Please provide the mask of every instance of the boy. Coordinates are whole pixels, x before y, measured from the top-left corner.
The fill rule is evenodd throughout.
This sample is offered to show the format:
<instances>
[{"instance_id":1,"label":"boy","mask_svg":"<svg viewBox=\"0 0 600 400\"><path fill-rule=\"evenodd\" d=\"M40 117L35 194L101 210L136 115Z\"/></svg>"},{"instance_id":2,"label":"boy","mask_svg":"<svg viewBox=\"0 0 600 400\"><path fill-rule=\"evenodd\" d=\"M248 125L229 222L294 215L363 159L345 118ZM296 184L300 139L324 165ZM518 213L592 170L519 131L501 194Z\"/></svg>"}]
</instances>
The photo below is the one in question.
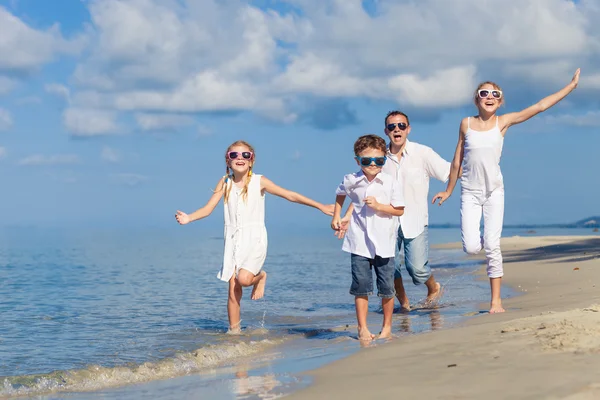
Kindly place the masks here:
<instances>
[{"instance_id":1,"label":"boy","mask_svg":"<svg viewBox=\"0 0 600 400\"><path fill-rule=\"evenodd\" d=\"M376 337L370 333L367 325L368 297L373 291L373 282L371 269L374 268L377 278L378 296L382 298L383 322L380 338L391 338L391 323L395 297L394 280L394 260L397 229L397 219L393 216L401 216L404 211L404 203L401 186L398 181L389 175L381 173L382 168L386 161L386 144L384 139L376 135L366 135L360 137L354 144L355 158L362 171L346 175L336 192L336 202L331 227L338 232L342 227L341 212L346 196L350 197L353 205L352 219L344 239L342 250L351 253L352 284L349 293L355 296L355 304L358 326L358 340L370 341Z\"/></svg>"}]
</instances>

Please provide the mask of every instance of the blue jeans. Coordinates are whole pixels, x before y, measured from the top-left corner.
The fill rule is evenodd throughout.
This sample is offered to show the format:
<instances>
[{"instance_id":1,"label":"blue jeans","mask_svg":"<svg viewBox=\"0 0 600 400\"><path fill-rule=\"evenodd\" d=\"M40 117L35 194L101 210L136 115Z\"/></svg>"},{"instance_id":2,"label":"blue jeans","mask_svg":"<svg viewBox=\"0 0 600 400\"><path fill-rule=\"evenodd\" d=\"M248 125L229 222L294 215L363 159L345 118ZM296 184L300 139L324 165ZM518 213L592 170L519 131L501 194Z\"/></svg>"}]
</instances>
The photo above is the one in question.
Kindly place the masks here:
<instances>
[{"instance_id":1,"label":"blue jeans","mask_svg":"<svg viewBox=\"0 0 600 400\"><path fill-rule=\"evenodd\" d=\"M431 275L431 269L428 263L428 252L429 248L428 237L428 228L426 225L424 230L421 234L414 238L405 238L401 228L399 226L395 261L396 259L394 278L401 279L400 266L401 268L400 255L401 246L404 246L405 260L405 264L407 271L415 285L423 284L428 280Z\"/></svg>"},{"instance_id":2,"label":"blue jeans","mask_svg":"<svg viewBox=\"0 0 600 400\"><path fill-rule=\"evenodd\" d=\"M351 254L352 284L350 290L350 294L356 296L368 296L373 294L373 282L372 269L374 268L377 280L376 282L378 291L378 296L384 298L393 298L396 294L394 286L394 257L384 258L377 256L373 259L368 258L355 254Z\"/></svg>"}]
</instances>

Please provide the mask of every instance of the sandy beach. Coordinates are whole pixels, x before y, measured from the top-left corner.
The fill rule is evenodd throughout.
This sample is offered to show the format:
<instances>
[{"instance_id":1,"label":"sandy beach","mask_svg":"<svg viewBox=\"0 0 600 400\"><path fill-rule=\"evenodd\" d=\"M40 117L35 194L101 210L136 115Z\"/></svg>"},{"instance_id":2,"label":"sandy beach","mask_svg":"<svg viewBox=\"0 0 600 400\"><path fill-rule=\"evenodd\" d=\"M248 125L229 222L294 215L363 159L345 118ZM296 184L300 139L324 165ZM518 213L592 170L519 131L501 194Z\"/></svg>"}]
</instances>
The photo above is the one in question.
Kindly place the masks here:
<instances>
[{"instance_id":1,"label":"sandy beach","mask_svg":"<svg viewBox=\"0 0 600 400\"><path fill-rule=\"evenodd\" d=\"M547 237L512 237L502 239L505 275L503 285L512 287L520 295L504 300L505 314L477 316L462 326L413 336L397 338L390 342L366 348L354 355L309 373L315 380L311 386L291 395L291 399L349 399L382 398L421 399L600 399L600 238L581 236ZM458 249L461 244L453 243L441 247ZM482 312L488 309L488 304L481 304ZM486 279L483 266L481 279Z\"/></svg>"}]
</instances>

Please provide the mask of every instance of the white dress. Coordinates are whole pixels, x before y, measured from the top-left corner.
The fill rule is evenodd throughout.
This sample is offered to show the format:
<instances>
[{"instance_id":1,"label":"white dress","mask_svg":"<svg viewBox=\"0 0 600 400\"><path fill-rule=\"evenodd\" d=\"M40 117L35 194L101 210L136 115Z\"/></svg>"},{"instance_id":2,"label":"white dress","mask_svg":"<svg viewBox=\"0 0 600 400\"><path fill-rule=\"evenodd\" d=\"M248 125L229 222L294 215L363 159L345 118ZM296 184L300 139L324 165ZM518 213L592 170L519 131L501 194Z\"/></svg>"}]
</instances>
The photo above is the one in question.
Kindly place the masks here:
<instances>
[{"instance_id":1,"label":"white dress","mask_svg":"<svg viewBox=\"0 0 600 400\"><path fill-rule=\"evenodd\" d=\"M238 273L240 269L244 269L256 275L260 272L265 261L267 250L267 234L264 219L265 197L261 190L261 175L251 175L246 201L241 194L242 189L237 187L230 179L228 183L231 187L228 200L224 207L224 231L225 241L223 266L217 277L223 281L229 281L232 276Z\"/></svg>"}]
</instances>

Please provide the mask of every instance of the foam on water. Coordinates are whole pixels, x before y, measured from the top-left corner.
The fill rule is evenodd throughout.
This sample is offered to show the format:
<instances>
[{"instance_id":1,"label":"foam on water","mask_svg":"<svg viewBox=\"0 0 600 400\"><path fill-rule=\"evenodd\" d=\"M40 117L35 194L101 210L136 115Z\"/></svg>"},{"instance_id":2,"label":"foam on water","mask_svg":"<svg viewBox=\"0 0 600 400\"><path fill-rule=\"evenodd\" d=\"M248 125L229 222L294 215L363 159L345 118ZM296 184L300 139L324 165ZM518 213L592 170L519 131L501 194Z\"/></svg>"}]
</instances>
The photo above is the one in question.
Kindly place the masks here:
<instances>
[{"instance_id":1,"label":"foam on water","mask_svg":"<svg viewBox=\"0 0 600 400\"><path fill-rule=\"evenodd\" d=\"M3 383L0 389L0 397L31 395L38 395L61 391L94 391L114 387L176 377L194 373L238 358L260 353L285 341L282 337L278 339L266 339L258 341L242 341L235 343L208 346L189 353L181 353L172 358L168 358L154 362L148 362L138 365L127 365L115 367L103 367L96 364L83 369L67 371L57 371L46 374L15 376L1 378Z\"/></svg>"}]
</instances>

